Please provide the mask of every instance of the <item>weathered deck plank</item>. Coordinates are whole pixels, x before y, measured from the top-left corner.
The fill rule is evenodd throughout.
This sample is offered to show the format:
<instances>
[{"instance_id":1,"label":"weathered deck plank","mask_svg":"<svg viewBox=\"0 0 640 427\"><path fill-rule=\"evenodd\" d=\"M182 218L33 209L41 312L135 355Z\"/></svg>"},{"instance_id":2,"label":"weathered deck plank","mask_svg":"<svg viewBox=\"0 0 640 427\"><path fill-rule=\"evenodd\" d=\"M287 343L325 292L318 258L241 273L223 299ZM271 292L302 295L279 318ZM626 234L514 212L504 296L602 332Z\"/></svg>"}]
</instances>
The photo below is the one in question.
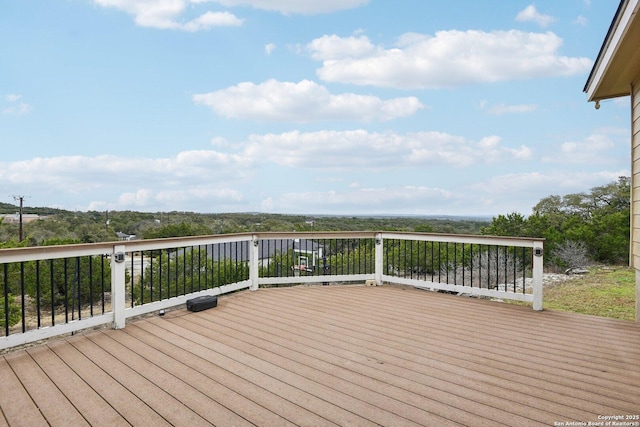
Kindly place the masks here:
<instances>
[{"instance_id":1,"label":"weathered deck plank","mask_svg":"<svg viewBox=\"0 0 640 427\"><path fill-rule=\"evenodd\" d=\"M195 313L179 310L131 323L123 330L94 331L3 355L0 359L0 425L66 425L72 424L111 425L258 425L262 426L387 425L391 426L430 425L551 425L559 421L598 422L598 415L634 415L640 411L640 324L553 311L533 312L530 308L399 287L307 286L243 292L221 298L216 309Z\"/></svg>"}]
</instances>

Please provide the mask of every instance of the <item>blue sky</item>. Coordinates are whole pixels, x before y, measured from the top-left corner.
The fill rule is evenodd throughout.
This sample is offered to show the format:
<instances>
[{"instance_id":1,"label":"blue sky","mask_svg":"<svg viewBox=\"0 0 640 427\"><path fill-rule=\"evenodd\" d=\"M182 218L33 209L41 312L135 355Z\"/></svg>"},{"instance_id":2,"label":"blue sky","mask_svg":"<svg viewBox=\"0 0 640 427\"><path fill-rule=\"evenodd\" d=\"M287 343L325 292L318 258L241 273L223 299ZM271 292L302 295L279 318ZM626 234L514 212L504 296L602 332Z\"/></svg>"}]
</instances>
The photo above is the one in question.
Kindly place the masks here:
<instances>
[{"instance_id":1,"label":"blue sky","mask_svg":"<svg viewBox=\"0 0 640 427\"><path fill-rule=\"evenodd\" d=\"M362 215L493 215L520 212L526 216L542 197L586 191L630 174L629 97L603 102L597 111L582 90L618 4L610 0L459 0L448 2L413 0L1 0L0 15L0 201L14 204L13 195L26 196L25 205L84 210L190 211Z\"/></svg>"}]
</instances>

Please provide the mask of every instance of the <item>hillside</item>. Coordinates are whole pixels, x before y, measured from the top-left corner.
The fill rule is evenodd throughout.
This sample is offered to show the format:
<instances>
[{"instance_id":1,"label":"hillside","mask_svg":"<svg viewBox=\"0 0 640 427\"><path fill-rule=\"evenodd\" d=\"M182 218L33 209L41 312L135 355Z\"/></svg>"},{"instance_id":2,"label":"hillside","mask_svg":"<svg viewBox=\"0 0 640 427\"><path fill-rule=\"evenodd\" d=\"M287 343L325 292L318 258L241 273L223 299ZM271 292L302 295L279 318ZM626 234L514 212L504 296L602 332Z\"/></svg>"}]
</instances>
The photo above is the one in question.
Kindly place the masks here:
<instances>
[{"instance_id":1,"label":"hillside","mask_svg":"<svg viewBox=\"0 0 640 427\"><path fill-rule=\"evenodd\" d=\"M139 238L153 238L263 231L368 231L372 230L469 234L479 234L481 229L491 223L489 218L478 218L398 216L326 216L249 213L142 212L131 211L75 212L43 207L23 207L23 213L31 215L36 214L42 217L40 221L32 221L24 224L24 234L28 245L80 242L84 243L116 240L116 233L135 235ZM18 235L17 224L6 221L0 224L0 242L15 241ZM18 207L6 203L0 205L0 214L16 214Z\"/></svg>"}]
</instances>

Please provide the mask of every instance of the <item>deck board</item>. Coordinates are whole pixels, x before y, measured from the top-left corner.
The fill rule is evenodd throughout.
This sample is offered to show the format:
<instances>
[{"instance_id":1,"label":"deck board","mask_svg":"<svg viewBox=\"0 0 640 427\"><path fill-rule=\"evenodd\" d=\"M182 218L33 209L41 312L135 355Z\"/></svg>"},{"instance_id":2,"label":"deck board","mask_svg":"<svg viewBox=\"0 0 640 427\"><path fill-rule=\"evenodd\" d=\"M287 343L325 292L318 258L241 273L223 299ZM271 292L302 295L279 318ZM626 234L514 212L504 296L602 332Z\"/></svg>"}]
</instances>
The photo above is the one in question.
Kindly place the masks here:
<instances>
[{"instance_id":1,"label":"deck board","mask_svg":"<svg viewBox=\"0 0 640 427\"><path fill-rule=\"evenodd\" d=\"M45 345L26 350L34 360L66 397L69 401L83 416L90 425L97 425L103 423L107 423L111 426L116 427L129 425L123 417L107 402L103 399L92 389L74 372L72 368L63 361Z\"/></svg>"},{"instance_id":2,"label":"deck board","mask_svg":"<svg viewBox=\"0 0 640 427\"><path fill-rule=\"evenodd\" d=\"M552 425L558 421L598 422L598 415L632 415L640 413L640 324L575 314L548 311L536 312L526 307L395 286L304 286L245 291L220 298L217 308L193 314L183 309L127 323L125 330L97 330L10 352L0 357L0 425L239 425L277 426L386 425L390 426L435 425Z\"/></svg>"},{"instance_id":3,"label":"deck board","mask_svg":"<svg viewBox=\"0 0 640 427\"><path fill-rule=\"evenodd\" d=\"M25 389L29 391L29 395L46 420L52 424L57 425L75 425L86 426L88 423L60 390L28 353L23 358L20 354L8 355L7 360L17 377Z\"/></svg>"}]
</instances>

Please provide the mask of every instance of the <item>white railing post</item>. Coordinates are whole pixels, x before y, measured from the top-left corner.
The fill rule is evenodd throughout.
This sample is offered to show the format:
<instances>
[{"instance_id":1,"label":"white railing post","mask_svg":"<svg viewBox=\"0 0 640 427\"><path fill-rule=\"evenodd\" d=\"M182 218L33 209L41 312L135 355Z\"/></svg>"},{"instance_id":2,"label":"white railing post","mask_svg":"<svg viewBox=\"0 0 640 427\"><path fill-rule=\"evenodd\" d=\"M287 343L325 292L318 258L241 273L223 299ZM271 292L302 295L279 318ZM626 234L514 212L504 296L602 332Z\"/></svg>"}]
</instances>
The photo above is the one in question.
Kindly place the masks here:
<instances>
[{"instance_id":1,"label":"white railing post","mask_svg":"<svg viewBox=\"0 0 640 427\"><path fill-rule=\"evenodd\" d=\"M543 241L535 241L533 247L533 265L532 269L533 283L533 310L539 311L543 310L543 266L544 256Z\"/></svg>"},{"instance_id":2,"label":"white railing post","mask_svg":"<svg viewBox=\"0 0 640 427\"><path fill-rule=\"evenodd\" d=\"M125 313L125 302L126 294L125 285L126 279L125 256L125 245L114 245L111 257L111 302L112 310L114 315L113 326L114 329L121 329L125 327L126 320Z\"/></svg>"},{"instance_id":3,"label":"white railing post","mask_svg":"<svg viewBox=\"0 0 640 427\"><path fill-rule=\"evenodd\" d=\"M375 237L375 279L377 287L382 285L383 263L383 246L384 242L381 233L377 233Z\"/></svg>"},{"instance_id":4,"label":"white railing post","mask_svg":"<svg viewBox=\"0 0 640 427\"><path fill-rule=\"evenodd\" d=\"M259 289L259 242L257 235L253 235L251 240L249 244L250 245L249 258L249 264L250 290L254 291Z\"/></svg>"}]
</instances>

